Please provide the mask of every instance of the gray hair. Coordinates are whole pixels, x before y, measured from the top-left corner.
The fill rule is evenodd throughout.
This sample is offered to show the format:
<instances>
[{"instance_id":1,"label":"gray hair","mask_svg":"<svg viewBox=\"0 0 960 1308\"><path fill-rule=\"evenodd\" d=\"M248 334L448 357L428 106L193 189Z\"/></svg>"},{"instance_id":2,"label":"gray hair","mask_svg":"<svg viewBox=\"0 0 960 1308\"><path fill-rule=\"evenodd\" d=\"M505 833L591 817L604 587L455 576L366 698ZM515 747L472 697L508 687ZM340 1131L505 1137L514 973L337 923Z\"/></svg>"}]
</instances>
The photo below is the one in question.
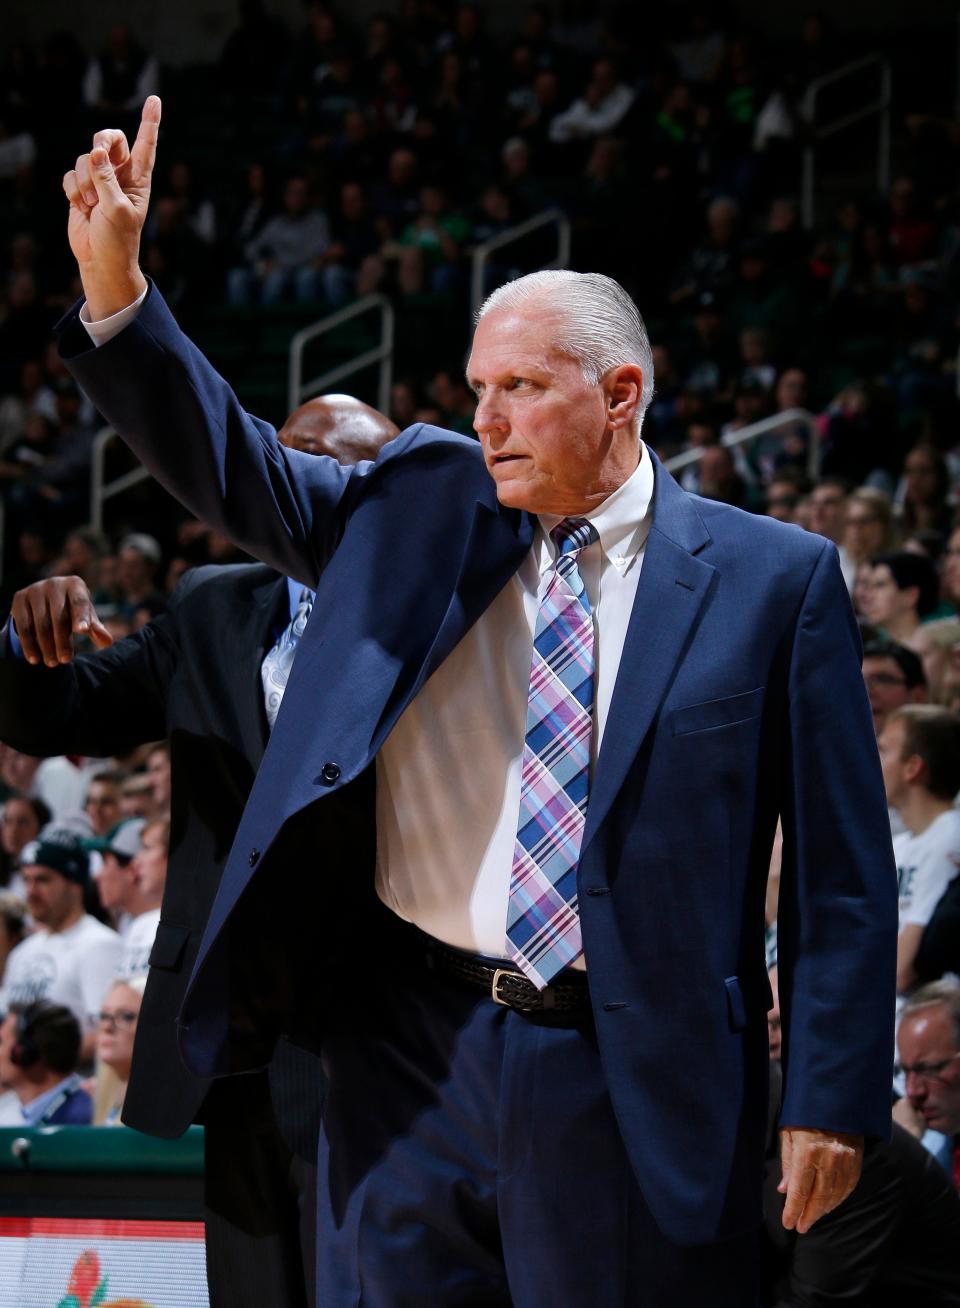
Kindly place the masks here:
<instances>
[{"instance_id":1,"label":"gray hair","mask_svg":"<svg viewBox=\"0 0 960 1308\"><path fill-rule=\"evenodd\" d=\"M644 323L635 303L619 283L605 275L561 269L550 269L532 273L507 283L493 291L482 304L477 314L477 323L491 311L499 309L519 309L539 301L561 320L554 341L556 348L579 363L584 380L589 385L595 385L612 369L628 364L639 365L643 375L640 403L634 420L635 432L639 438L644 416L655 391L652 351Z\"/></svg>"},{"instance_id":2,"label":"gray hair","mask_svg":"<svg viewBox=\"0 0 960 1308\"><path fill-rule=\"evenodd\" d=\"M912 994L905 1004L901 1016L901 1024L906 1017L926 1008L937 1006L946 1008L953 1024L955 1043L960 1047L960 984L942 978L925 985Z\"/></svg>"}]
</instances>

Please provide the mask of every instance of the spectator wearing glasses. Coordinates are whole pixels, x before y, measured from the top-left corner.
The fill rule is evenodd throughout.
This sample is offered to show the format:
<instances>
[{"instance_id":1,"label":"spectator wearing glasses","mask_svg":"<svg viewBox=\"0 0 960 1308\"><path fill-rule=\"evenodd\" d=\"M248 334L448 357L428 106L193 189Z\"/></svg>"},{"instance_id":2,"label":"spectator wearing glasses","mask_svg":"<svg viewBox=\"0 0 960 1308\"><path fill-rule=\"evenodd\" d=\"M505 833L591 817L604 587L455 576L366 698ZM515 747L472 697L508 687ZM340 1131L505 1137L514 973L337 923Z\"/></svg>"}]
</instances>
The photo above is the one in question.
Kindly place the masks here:
<instances>
[{"instance_id":1,"label":"spectator wearing glasses","mask_svg":"<svg viewBox=\"0 0 960 1308\"><path fill-rule=\"evenodd\" d=\"M956 1188L960 1191L960 985L953 981L939 980L923 987L910 998L902 1013L897 1039L900 1073L905 1077L906 1099L895 1107L895 1118L922 1140L947 1170Z\"/></svg>"},{"instance_id":2,"label":"spectator wearing glasses","mask_svg":"<svg viewBox=\"0 0 960 1308\"><path fill-rule=\"evenodd\" d=\"M914 962L924 930L943 894L960 869L960 812L952 806L960 785L960 718L946 709L928 704L903 707L889 714L878 742L888 805L897 809L906 829L893 840L899 883L899 929L897 955L897 991L904 996L917 982Z\"/></svg>"},{"instance_id":3,"label":"spectator wearing glasses","mask_svg":"<svg viewBox=\"0 0 960 1308\"><path fill-rule=\"evenodd\" d=\"M121 1113L131 1070L134 1041L146 979L144 975L115 982L105 996L98 1018L96 1042L97 1071L94 1084L93 1101L93 1125L117 1126L121 1124Z\"/></svg>"},{"instance_id":4,"label":"spectator wearing glasses","mask_svg":"<svg viewBox=\"0 0 960 1308\"><path fill-rule=\"evenodd\" d=\"M893 543L893 511L890 499L883 491L873 487L860 487L852 492L848 499L844 524L843 543L844 550L856 568L890 550Z\"/></svg>"},{"instance_id":5,"label":"spectator wearing glasses","mask_svg":"<svg viewBox=\"0 0 960 1308\"><path fill-rule=\"evenodd\" d=\"M867 690L878 738L890 713L906 704L926 702L927 686L920 658L911 650L892 641L876 640L867 643L863 648L862 673Z\"/></svg>"},{"instance_id":6,"label":"spectator wearing glasses","mask_svg":"<svg viewBox=\"0 0 960 1308\"><path fill-rule=\"evenodd\" d=\"M931 1155L910 1132L894 1124L890 1141L872 1140L866 1146L861 1178L852 1195L801 1238L782 1227L783 1196L778 1190L781 1171L775 1148L768 1148L764 1195L765 1238L763 1267L766 1284L762 1302L774 1308L819 1308L842 1304L852 1308L902 1308L905 1304L943 1308L960 1303L960 1204L950 1182ZM782 1095L780 1063L771 1062L771 1128Z\"/></svg>"},{"instance_id":7,"label":"spectator wearing glasses","mask_svg":"<svg viewBox=\"0 0 960 1308\"><path fill-rule=\"evenodd\" d=\"M104 770L94 774L91 778L84 806L84 810L90 822L95 837L103 837L120 821L120 787L123 779L120 773L110 770Z\"/></svg>"}]
</instances>

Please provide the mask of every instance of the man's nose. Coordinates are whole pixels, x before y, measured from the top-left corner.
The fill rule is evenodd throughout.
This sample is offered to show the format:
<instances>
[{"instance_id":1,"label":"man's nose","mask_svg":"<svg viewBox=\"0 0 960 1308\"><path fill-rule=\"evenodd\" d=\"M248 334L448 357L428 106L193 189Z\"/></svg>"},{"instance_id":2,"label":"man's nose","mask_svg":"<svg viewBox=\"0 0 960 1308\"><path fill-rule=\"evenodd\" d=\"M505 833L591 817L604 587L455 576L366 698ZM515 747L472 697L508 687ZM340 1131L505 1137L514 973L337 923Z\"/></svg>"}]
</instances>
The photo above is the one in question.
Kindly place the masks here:
<instances>
[{"instance_id":1,"label":"man's nose","mask_svg":"<svg viewBox=\"0 0 960 1308\"><path fill-rule=\"evenodd\" d=\"M479 436L490 435L507 430L509 426L501 404L493 394L485 392L478 400L473 422L474 429Z\"/></svg>"},{"instance_id":2,"label":"man's nose","mask_svg":"<svg viewBox=\"0 0 960 1308\"><path fill-rule=\"evenodd\" d=\"M927 1082L922 1078L917 1076L913 1071L905 1072L905 1086L908 1099L915 1106L925 1101L928 1091Z\"/></svg>"}]
</instances>

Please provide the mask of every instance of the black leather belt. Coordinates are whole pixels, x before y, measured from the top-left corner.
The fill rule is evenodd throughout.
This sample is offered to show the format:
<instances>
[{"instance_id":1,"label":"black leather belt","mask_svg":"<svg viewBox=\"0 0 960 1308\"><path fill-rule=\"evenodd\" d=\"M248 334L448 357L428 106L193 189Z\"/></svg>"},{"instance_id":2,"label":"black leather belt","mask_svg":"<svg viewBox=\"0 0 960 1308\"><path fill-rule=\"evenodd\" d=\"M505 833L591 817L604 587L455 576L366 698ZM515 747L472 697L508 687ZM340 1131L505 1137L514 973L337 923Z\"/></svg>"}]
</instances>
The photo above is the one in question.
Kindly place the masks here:
<instances>
[{"instance_id":1,"label":"black leather belt","mask_svg":"<svg viewBox=\"0 0 960 1308\"><path fill-rule=\"evenodd\" d=\"M427 945L427 966L486 994L495 1002L521 1012L586 1013L590 1008L590 996L585 972L565 971L562 979L540 990L526 977L516 969L489 964L432 940Z\"/></svg>"}]
</instances>

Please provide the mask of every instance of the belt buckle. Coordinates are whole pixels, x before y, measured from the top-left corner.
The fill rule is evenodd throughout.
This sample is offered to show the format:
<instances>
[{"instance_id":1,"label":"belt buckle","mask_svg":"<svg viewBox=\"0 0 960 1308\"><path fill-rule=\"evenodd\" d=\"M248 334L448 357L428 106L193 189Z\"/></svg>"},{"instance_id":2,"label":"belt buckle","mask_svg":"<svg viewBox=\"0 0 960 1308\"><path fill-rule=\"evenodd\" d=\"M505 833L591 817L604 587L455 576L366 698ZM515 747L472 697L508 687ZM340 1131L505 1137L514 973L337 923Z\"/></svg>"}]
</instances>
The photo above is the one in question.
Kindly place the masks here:
<instances>
[{"instance_id":1,"label":"belt buckle","mask_svg":"<svg viewBox=\"0 0 960 1308\"><path fill-rule=\"evenodd\" d=\"M515 975L512 969L498 968L494 972L491 983L491 996L494 1002L503 1006L512 1007L509 1001L501 997L499 993L499 984L501 977Z\"/></svg>"}]
</instances>

